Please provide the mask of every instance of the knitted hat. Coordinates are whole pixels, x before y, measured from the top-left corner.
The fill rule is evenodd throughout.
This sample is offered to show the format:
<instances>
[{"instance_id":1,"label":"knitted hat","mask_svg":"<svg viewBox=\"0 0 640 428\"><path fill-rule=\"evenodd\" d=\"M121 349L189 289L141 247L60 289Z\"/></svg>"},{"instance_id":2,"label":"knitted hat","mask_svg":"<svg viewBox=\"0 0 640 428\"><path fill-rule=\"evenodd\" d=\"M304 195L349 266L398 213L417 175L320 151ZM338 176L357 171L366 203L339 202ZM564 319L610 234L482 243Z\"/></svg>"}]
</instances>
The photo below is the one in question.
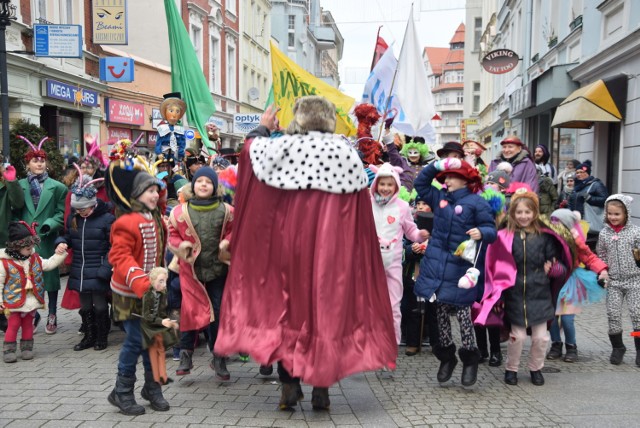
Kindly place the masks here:
<instances>
[{"instance_id":1,"label":"knitted hat","mask_svg":"<svg viewBox=\"0 0 640 428\"><path fill-rule=\"evenodd\" d=\"M508 136L499 143L502 145L507 144L511 144L518 145L522 147L524 146L524 144L520 139L520 138L514 135L509 135L511 136Z\"/></svg>"},{"instance_id":2,"label":"knitted hat","mask_svg":"<svg viewBox=\"0 0 640 428\"><path fill-rule=\"evenodd\" d=\"M569 179L575 180L576 177L575 172L570 172L565 175L565 180L571 180Z\"/></svg>"},{"instance_id":3,"label":"knitted hat","mask_svg":"<svg viewBox=\"0 0 640 428\"><path fill-rule=\"evenodd\" d=\"M39 223L34 222L30 225L24 221L11 221L8 226L8 238L7 247L17 249L40 244L40 238L35 230Z\"/></svg>"},{"instance_id":4,"label":"knitted hat","mask_svg":"<svg viewBox=\"0 0 640 428\"><path fill-rule=\"evenodd\" d=\"M580 220L578 216L575 212L568 209L557 209L551 213L550 218L553 221L557 221L563 224L567 229L571 230Z\"/></svg>"},{"instance_id":5,"label":"knitted hat","mask_svg":"<svg viewBox=\"0 0 640 428\"><path fill-rule=\"evenodd\" d=\"M505 171L501 170L495 170L486 175L485 182L488 183L494 183L500 186L501 189L507 189L511 183L511 180L509 176Z\"/></svg>"},{"instance_id":6,"label":"knitted hat","mask_svg":"<svg viewBox=\"0 0 640 428\"><path fill-rule=\"evenodd\" d=\"M21 135L16 135L16 137L21 139L27 143L30 146L31 150L27 151L24 156L25 162L28 163L34 158L39 158L47 160L47 153L42 149L42 145L50 138L45 136L39 143L37 147L29 140L25 137Z\"/></svg>"},{"instance_id":7,"label":"knitted hat","mask_svg":"<svg viewBox=\"0 0 640 428\"><path fill-rule=\"evenodd\" d=\"M466 156L465 155L462 144L458 142L452 141L450 142L446 142L443 147L436 152L437 156L442 159L446 157L447 153L452 152L456 152L462 157Z\"/></svg>"},{"instance_id":8,"label":"knitted hat","mask_svg":"<svg viewBox=\"0 0 640 428\"><path fill-rule=\"evenodd\" d=\"M461 167L458 169L451 169L438 172L435 178L441 183L444 183L447 175L454 175L467 181L467 185L474 193L480 190L482 181L477 169L472 166L466 161L462 160L461 163Z\"/></svg>"},{"instance_id":9,"label":"knitted hat","mask_svg":"<svg viewBox=\"0 0 640 428\"><path fill-rule=\"evenodd\" d=\"M71 192L70 204L72 208L79 209L94 207L97 203L97 199L96 197L97 191L93 184L105 180L102 178L92 180L89 175L83 175L77 164L73 165L78 171L78 178L69 191Z\"/></svg>"},{"instance_id":10,"label":"knitted hat","mask_svg":"<svg viewBox=\"0 0 640 428\"><path fill-rule=\"evenodd\" d=\"M143 194L146 190L155 185L159 187L158 180L147 172L140 171L133 179L132 189L130 199L136 199Z\"/></svg>"},{"instance_id":11,"label":"knitted hat","mask_svg":"<svg viewBox=\"0 0 640 428\"><path fill-rule=\"evenodd\" d=\"M592 164L590 160L585 160L583 163L579 164L576 168L576 170L581 170L586 171L586 172L590 177L591 173L591 168Z\"/></svg>"},{"instance_id":12,"label":"knitted hat","mask_svg":"<svg viewBox=\"0 0 640 428\"><path fill-rule=\"evenodd\" d=\"M218 177L215 171L210 166L204 166L199 169L195 173L191 183L191 187L195 194L194 186L197 179L203 176L209 178L213 184L214 189L213 191L213 195L216 195L218 186Z\"/></svg>"},{"instance_id":13,"label":"knitted hat","mask_svg":"<svg viewBox=\"0 0 640 428\"><path fill-rule=\"evenodd\" d=\"M549 159L550 157L550 153L546 145L542 144L538 144L535 149L539 148L542 150L543 154L542 161L546 163Z\"/></svg>"},{"instance_id":14,"label":"knitted hat","mask_svg":"<svg viewBox=\"0 0 640 428\"><path fill-rule=\"evenodd\" d=\"M210 163L212 163L211 167L217 167L223 170L227 168L231 165L230 161L223 157L222 156L218 156Z\"/></svg>"}]
</instances>

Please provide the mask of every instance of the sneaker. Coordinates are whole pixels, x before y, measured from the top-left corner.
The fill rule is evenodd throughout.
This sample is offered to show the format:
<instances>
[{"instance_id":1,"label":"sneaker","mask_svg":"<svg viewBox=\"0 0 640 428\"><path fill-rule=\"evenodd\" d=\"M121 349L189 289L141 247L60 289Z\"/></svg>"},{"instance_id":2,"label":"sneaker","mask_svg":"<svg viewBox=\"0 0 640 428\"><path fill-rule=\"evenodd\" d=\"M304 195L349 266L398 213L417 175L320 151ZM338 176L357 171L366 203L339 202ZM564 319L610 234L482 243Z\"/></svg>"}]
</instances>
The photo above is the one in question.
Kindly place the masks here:
<instances>
[{"instance_id":1,"label":"sneaker","mask_svg":"<svg viewBox=\"0 0 640 428\"><path fill-rule=\"evenodd\" d=\"M55 334L57 330L57 322L56 315L54 314L49 314L48 318L47 319L47 323L45 327L45 333L48 334Z\"/></svg>"},{"instance_id":2,"label":"sneaker","mask_svg":"<svg viewBox=\"0 0 640 428\"><path fill-rule=\"evenodd\" d=\"M180 348L174 346L173 349L173 358L172 356L173 361L180 361Z\"/></svg>"}]
</instances>

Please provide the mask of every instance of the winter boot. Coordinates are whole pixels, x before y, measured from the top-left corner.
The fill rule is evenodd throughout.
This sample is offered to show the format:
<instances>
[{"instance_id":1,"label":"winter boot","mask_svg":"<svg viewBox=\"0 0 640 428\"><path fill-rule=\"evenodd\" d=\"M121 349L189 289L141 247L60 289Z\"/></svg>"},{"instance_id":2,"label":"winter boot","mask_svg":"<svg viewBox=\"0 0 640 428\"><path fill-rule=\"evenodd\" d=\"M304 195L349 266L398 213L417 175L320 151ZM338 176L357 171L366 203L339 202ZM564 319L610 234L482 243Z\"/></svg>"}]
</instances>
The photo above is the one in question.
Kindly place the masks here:
<instances>
[{"instance_id":1,"label":"winter boot","mask_svg":"<svg viewBox=\"0 0 640 428\"><path fill-rule=\"evenodd\" d=\"M13 363L17 362L17 353L16 355L17 343L15 342L4 342L3 349L3 361L6 363Z\"/></svg>"},{"instance_id":2,"label":"winter boot","mask_svg":"<svg viewBox=\"0 0 640 428\"><path fill-rule=\"evenodd\" d=\"M328 388L324 388L314 387L312 391L312 397L311 402L314 410L328 410L330 406L330 401L329 397Z\"/></svg>"},{"instance_id":3,"label":"winter boot","mask_svg":"<svg viewBox=\"0 0 640 428\"><path fill-rule=\"evenodd\" d=\"M87 324L86 320L87 312L82 309L81 308L78 312L81 317L81 324L79 329L78 332L79 335L85 335L87 331ZM93 310L89 311L93 313Z\"/></svg>"},{"instance_id":4,"label":"winter boot","mask_svg":"<svg viewBox=\"0 0 640 428\"><path fill-rule=\"evenodd\" d=\"M622 332L617 334L609 335L610 340L612 347L612 352L610 358L610 363L614 365L619 365L622 363L624 355L626 351L626 348L623 342L622 337Z\"/></svg>"},{"instance_id":5,"label":"winter boot","mask_svg":"<svg viewBox=\"0 0 640 428\"><path fill-rule=\"evenodd\" d=\"M452 344L446 347L437 346L433 349L434 354L441 363L437 374L437 378L438 382L442 383L446 382L451 378L453 371L456 366L458 362L455 353L456 348L454 344Z\"/></svg>"},{"instance_id":6,"label":"winter boot","mask_svg":"<svg viewBox=\"0 0 640 428\"><path fill-rule=\"evenodd\" d=\"M563 342L552 342L551 348L546 357L546 359L551 360L561 359L562 355Z\"/></svg>"},{"instance_id":7,"label":"winter boot","mask_svg":"<svg viewBox=\"0 0 640 428\"><path fill-rule=\"evenodd\" d=\"M29 340L21 340L20 345L21 355L21 359L25 360L29 360L33 359L33 343L34 343L33 339Z\"/></svg>"},{"instance_id":8,"label":"winter boot","mask_svg":"<svg viewBox=\"0 0 640 428\"><path fill-rule=\"evenodd\" d=\"M119 408L121 413L131 416L137 416L145 413L145 408L135 402L134 389L136 379L135 375L130 377L118 374L115 387L109 395L108 398L109 403Z\"/></svg>"},{"instance_id":9,"label":"winter boot","mask_svg":"<svg viewBox=\"0 0 640 428\"><path fill-rule=\"evenodd\" d=\"M634 337L634 341L636 350L636 361L635 359L636 366L640 367L640 337Z\"/></svg>"},{"instance_id":10,"label":"winter boot","mask_svg":"<svg viewBox=\"0 0 640 428\"><path fill-rule=\"evenodd\" d=\"M458 350L460 359L463 363L463 367L462 371L461 382L463 386L470 386L475 384L477 380L478 365L481 357L480 351L476 348L469 349L461 348Z\"/></svg>"},{"instance_id":11,"label":"winter boot","mask_svg":"<svg viewBox=\"0 0 640 428\"><path fill-rule=\"evenodd\" d=\"M190 374L190 371L193 367L192 360L193 350L188 350L180 349L180 362L178 367L176 371L176 375L181 376L185 375Z\"/></svg>"},{"instance_id":12,"label":"winter boot","mask_svg":"<svg viewBox=\"0 0 640 428\"><path fill-rule=\"evenodd\" d=\"M108 345L108 336L110 328L110 319L107 311L105 313L95 317L96 338L94 346L94 350L98 351L106 349Z\"/></svg>"},{"instance_id":13,"label":"winter boot","mask_svg":"<svg viewBox=\"0 0 640 428\"><path fill-rule=\"evenodd\" d=\"M96 337L96 322L94 312L92 309L91 311L87 311L82 314L83 321L85 333L83 338L80 343L74 346L74 351L80 351L91 348L95 345Z\"/></svg>"},{"instance_id":14,"label":"winter boot","mask_svg":"<svg viewBox=\"0 0 640 428\"><path fill-rule=\"evenodd\" d=\"M210 368L214 370L215 374L218 379L226 381L230 379L230 374L228 370L227 370L225 358L214 354L210 364Z\"/></svg>"},{"instance_id":15,"label":"winter boot","mask_svg":"<svg viewBox=\"0 0 640 428\"><path fill-rule=\"evenodd\" d=\"M299 381L292 383L283 383L282 385L281 398L279 404L280 410L292 410L296 406L298 402L305 398L304 397Z\"/></svg>"},{"instance_id":16,"label":"winter boot","mask_svg":"<svg viewBox=\"0 0 640 428\"><path fill-rule=\"evenodd\" d=\"M150 402L152 408L157 411L168 411L170 408L170 406L163 396L162 391L161 385L155 381L153 376L153 372L148 372L146 371L144 375L145 379L144 385L141 391L142 398Z\"/></svg>"},{"instance_id":17,"label":"winter boot","mask_svg":"<svg viewBox=\"0 0 640 428\"><path fill-rule=\"evenodd\" d=\"M564 359L565 362L571 362L569 363L577 362L578 358L578 356L577 345L573 344L574 345L566 343L568 344L564 345L566 346L566 353Z\"/></svg>"}]
</instances>

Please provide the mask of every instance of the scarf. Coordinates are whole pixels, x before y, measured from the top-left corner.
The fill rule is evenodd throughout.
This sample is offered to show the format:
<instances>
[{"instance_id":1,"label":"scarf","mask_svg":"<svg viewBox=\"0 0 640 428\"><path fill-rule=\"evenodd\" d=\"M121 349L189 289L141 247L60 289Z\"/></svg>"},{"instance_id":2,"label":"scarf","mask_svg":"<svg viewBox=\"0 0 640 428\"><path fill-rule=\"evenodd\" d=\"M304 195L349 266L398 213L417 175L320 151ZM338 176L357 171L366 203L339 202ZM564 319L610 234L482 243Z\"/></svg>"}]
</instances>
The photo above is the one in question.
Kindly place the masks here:
<instances>
[{"instance_id":1,"label":"scarf","mask_svg":"<svg viewBox=\"0 0 640 428\"><path fill-rule=\"evenodd\" d=\"M21 261L27 260L30 256L31 255L26 255L26 256L20 253L19 249L4 248L7 255L16 260Z\"/></svg>"},{"instance_id":2,"label":"scarf","mask_svg":"<svg viewBox=\"0 0 640 428\"><path fill-rule=\"evenodd\" d=\"M377 193L375 193L374 196L376 203L377 203L382 206L386 205L391 199L394 196L384 197Z\"/></svg>"},{"instance_id":3,"label":"scarf","mask_svg":"<svg viewBox=\"0 0 640 428\"><path fill-rule=\"evenodd\" d=\"M216 196L211 198L203 199L193 198L189 200L189 204L194 207L205 207L216 208L218 204L217 203L219 202L219 198Z\"/></svg>"},{"instance_id":4,"label":"scarf","mask_svg":"<svg viewBox=\"0 0 640 428\"><path fill-rule=\"evenodd\" d=\"M26 175L29 182L30 188L30 194L32 198L33 202L35 208L37 208L42 191L42 184L48 177L48 173L45 171L44 173L37 175L33 174L30 172Z\"/></svg>"}]
</instances>

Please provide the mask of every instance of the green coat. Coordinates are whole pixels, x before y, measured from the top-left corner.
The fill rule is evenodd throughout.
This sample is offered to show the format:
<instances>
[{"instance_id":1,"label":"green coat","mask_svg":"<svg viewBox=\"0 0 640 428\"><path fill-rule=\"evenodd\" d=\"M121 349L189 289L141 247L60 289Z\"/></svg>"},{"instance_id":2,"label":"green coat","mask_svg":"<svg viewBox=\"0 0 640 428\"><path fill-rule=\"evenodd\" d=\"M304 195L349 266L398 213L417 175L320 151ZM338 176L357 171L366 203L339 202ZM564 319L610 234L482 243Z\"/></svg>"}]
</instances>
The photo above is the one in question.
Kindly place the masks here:
<instances>
[{"instance_id":1,"label":"green coat","mask_svg":"<svg viewBox=\"0 0 640 428\"><path fill-rule=\"evenodd\" d=\"M17 180L11 181L0 180L0 247L5 247L8 237L8 224L14 217L14 213L21 213L24 207L24 193Z\"/></svg>"},{"instance_id":2,"label":"green coat","mask_svg":"<svg viewBox=\"0 0 640 428\"><path fill-rule=\"evenodd\" d=\"M23 191L24 199L24 207L20 215L15 218L18 220L23 220L30 224L34 221L38 223L38 232L41 239L41 243L37 251L40 256L45 259L51 257L54 253L55 247L54 242L58 237L64 222L65 200L68 189L65 185L51 178L47 178L44 182L37 209L35 209L30 192L30 187L27 178L19 180L19 184ZM44 273L46 291L55 291L60 290L60 280L58 268ZM42 228L46 226L50 227L48 231L42 233Z\"/></svg>"}]
</instances>

